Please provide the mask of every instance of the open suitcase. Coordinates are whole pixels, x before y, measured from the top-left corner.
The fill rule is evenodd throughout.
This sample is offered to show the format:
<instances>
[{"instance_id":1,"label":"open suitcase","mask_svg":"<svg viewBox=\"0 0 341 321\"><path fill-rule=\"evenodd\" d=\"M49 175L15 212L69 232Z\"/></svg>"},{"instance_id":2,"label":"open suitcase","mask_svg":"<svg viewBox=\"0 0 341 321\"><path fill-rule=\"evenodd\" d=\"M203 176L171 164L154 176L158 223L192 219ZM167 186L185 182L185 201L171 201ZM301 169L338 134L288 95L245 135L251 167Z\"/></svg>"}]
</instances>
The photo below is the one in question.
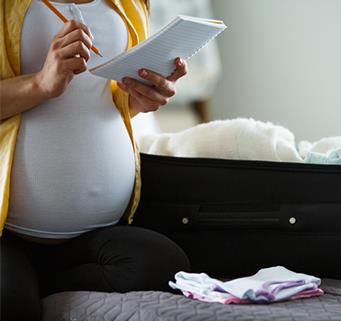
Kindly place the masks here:
<instances>
[{"instance_id":1,"label":"open suitcase","mask_svg":"<svg viewBox=\"0 0 341 321\"><path fill-rule=\"evenodd\" d=\"M141 201L133 224L153 229L166 235L182 247L190 259L193 272L205 272L211 276L229 278L253 274L260 268L278 265L282 265L292 270L322 277L341 279L341 166L255 161L169 157L141 154L142 176L142 192Z\"/></svg>"}]
</instances>

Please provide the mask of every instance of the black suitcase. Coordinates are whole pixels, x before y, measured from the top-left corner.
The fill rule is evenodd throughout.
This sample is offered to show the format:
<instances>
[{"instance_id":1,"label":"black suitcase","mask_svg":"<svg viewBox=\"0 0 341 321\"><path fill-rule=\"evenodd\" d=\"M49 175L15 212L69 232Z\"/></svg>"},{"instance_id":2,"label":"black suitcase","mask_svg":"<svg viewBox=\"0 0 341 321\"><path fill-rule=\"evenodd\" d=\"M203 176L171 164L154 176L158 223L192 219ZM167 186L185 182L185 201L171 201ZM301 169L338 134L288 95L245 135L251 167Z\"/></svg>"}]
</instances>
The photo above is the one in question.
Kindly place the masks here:
<instances>
[{"instance_id":1,"label":"black suitcase","mask_svg":"<svg viewBox=\"0 0 341 321\"><path fill-rule=\"evenodd\" d=\"M227 278L253 274L261 268L278 265L282 265L295 271L313 274L317 276L341 279L341 166L255 161L169 157L141 154L142 178L142 192L140 204L134 219L134 225L150 228L166 235L182 247L190 259L193 272L207 272L210 276Z\"/></svg>"}]
</instances>

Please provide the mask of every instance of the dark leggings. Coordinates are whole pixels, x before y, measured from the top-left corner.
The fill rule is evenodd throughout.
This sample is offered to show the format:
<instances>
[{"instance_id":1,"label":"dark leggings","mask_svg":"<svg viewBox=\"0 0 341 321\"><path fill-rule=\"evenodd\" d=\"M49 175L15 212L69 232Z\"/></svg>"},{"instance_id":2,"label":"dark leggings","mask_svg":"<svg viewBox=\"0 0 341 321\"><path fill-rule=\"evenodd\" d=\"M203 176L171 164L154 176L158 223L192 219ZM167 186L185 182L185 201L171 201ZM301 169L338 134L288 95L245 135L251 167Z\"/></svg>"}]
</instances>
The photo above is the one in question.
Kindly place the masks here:
<instances>
[{"instance_id":1,"label":"dark leggings","mask_svg":"<svg viewBox=\"0 0 341 321\"><path fill-rule=\"evenodd\" d=\"M127 226L112 226L85 233L64 243L55 245L44 245L25 240L17 236L5 229L1 238L1 321L37 321L41 320L41 298L53 293L64 291L82 290L112 292L122 292L142 290L158 290L169 291L168 281L174 278L174 274L180 270L189 271L189 261L185 254L175 243L159 233L137 227Z\"/></svg>"}]
</instances>

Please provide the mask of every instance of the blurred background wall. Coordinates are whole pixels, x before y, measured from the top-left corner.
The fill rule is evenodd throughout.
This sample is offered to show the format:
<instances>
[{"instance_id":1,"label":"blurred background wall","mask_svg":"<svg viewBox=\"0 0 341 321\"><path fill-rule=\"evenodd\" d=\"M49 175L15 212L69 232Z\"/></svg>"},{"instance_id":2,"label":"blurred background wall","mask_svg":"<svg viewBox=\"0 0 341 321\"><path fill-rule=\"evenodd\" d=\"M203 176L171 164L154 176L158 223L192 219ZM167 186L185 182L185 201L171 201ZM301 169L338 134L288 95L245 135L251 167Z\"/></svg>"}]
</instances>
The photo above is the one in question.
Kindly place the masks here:
<instances>
[{"instance_id":1,"label":"blurred background wall","mask_svg":"<svg viewBox=\"0 0 341 321\"><path fill-rule=\"evenodd\" d=\"M212 5L215 16L224 20L229 29L218 38L223 67L222 77L216 91L216 95L211 104L211 118L253 117L260 120L267 120L284 125L293 131L298 139L314 140L328 135L341 135L341 0L213 0Z\"/></svg>"},{"instance_id":2,"label":"blurred background wall","mask_svg":"<svg viewBox=\"0 0 341 321\"><path fill-rule=\"evenodd\" d=\"M183 6L184 14L191 14L190 5L203 8L202 1L210 2L210 9L206 9L206 16L224 20L228 28L215 42L219 49L220 63L220 78L208 102L208 113L211 120L240 117L249 117L282 125L294 132L297 140L305 139L313 141L326 136L341 135L341 0L190 0L152 0L152 13L151 18L161 23L158 10L153 11L156 3L159 11L162 2L168 14L171 9L176 13L175 8ZM154 114L163 131L177 131L195 125L199 121L188 101L179 94L176 101ZM189 73L195 69L195 60L189 62ZM178 86L181 94L182 81ZM205 12L200 12L200 16L205 16ZM185 87L190 85L187 81Z\"/></svg>"}]
</instances>

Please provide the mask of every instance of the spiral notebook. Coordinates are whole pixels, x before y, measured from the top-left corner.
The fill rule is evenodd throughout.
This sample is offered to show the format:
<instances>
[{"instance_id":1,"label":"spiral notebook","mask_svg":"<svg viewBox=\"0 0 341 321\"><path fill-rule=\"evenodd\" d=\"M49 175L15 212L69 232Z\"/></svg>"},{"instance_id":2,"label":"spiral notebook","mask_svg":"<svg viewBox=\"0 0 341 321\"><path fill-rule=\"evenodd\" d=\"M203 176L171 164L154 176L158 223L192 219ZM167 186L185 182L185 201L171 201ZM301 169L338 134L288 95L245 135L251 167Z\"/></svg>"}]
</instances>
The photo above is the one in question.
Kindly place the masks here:
<instances>
[{"instance_id":1,"label":"spiral notebook","mask_svg":"<svg viewBox=\"0 0 341 321\"><path fill-rule=\"evenodd\" d=\"M190 58L226 28L225 24L221 21L181 15L179 15L173 20L158 32L149 38L125 52L104 63L91 68L90 72L94 74L105 78L119 81L126 76L137 79L143 82L147 82L138 76L138 70L144 68L152 70L166 77L170 75L175 69L174 60L177 56L186 60Z\"/></svg>"}]
</instances>

